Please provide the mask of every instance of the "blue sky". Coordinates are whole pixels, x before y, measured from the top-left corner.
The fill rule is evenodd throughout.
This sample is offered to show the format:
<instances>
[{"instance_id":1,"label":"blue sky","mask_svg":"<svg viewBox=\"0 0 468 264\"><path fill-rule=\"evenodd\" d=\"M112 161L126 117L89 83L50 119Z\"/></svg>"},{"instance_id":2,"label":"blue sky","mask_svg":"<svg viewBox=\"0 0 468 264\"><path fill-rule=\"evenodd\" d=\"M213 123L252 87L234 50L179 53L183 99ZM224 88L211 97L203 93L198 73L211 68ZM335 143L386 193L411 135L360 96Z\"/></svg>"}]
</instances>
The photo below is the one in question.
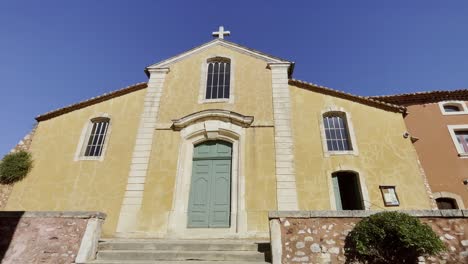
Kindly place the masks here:
<instances>
[{"instance_id":1,"label":"blue sky","mask_svg":"<svg viewBox=\"0 0 468 264\"><path fill-rule=\"evenodd\" d=\"M468 88L468 1L375 1L346 0L282 1L177 1L90 1L39 1L5 0L0 3L0 116L1 122L0 155L7 153L34 125L36 115L129 85L148 80L143 72L144 67L211 40L211 32L222 24L233 34L228 40L296 62L295 78L361 95L378 95L418 91Z\"/></svg>"}]
</instances>

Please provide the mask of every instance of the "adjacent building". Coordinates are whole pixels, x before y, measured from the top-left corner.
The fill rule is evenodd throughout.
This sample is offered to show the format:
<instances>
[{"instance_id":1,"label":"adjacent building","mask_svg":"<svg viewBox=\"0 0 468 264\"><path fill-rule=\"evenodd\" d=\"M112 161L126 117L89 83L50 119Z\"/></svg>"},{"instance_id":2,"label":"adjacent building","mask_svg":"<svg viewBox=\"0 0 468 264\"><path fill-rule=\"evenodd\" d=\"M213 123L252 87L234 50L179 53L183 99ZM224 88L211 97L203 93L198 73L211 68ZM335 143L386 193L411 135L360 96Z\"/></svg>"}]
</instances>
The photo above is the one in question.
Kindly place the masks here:
<instances>
[{"instance_id":1,"label":"adjacent building","mask_svg":"<svg viewBox=\"0 0 468 264\"><path fill-rule=\"evenodd\" d=\"M405 116L405 122L408 128L409 135L418 153L419 158L428 180L439 209L465 209L468 202L468 90L456 90L454 91L436 91L373 97L375 99L407 107L407 112Z\"/></svg>"}]
</instances>

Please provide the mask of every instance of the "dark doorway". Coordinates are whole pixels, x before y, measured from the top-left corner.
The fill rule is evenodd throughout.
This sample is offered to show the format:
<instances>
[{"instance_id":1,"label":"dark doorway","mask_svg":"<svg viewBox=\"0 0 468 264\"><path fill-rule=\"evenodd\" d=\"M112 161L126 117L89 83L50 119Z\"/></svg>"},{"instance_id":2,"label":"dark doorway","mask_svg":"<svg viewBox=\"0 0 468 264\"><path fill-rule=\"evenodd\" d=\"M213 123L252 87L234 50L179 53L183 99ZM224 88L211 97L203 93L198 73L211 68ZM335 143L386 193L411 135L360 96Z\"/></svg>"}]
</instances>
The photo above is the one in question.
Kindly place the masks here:
<instances>
[{"instance_id":1,"label":"dark doorway","mask_svg":"<svg viewBox=\"0 0 468 264\"><path fill-rule=\"evenodd\" d=\"M438 209L458 209L458 206L455 200L456 199L449 198L445 198L441 197L443 198L437 198L436 201Z\"/></svg>"},{"instance_id":2,"label":"dark doorway","mask_svg":"<svg viewBox=\"0 0 468 264\"><path fill-rule=\"evenodd\" d=\"M336 206L337 210L364 210L364 207L361 190L357 173L349 171L340 171L332 174L333 182L333 187L335 196Z\"/></svg>"}]
</instances>

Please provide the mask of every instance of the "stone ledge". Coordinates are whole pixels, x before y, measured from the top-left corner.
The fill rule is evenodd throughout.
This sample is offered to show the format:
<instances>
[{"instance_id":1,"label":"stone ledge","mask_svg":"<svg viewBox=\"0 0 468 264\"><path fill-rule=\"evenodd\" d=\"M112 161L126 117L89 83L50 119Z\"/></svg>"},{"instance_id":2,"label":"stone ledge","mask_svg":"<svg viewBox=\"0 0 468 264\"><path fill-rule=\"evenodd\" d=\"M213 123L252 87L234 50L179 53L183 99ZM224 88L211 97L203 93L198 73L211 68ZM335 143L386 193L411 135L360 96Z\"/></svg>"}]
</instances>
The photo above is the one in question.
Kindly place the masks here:
<instances>
[{"instance_id":1,"label":"stone ledge","mask_svg":"<svg viewBox=\"0 0 468 264\"><path fill-rule=\"evenodd\" d=\"M318 210L314 211L269 211L269 219L282 218L347 218L358 218L367 217L375 213L384 212L383 210L355 210L345 211ZM418 217L427 217L450 218L468 218L468 210L398 210L398 212L406 213L413 216Z\"/></svg>"},{"instance_id":2,"label":"stone ledge","mask_svg":"<svg viewBox=\"0 0 468 264\"><path fill-rule=\"evenodd\" d=\"M101 212L95 211L0 211L0 218L14 218L12 217L21 218L76 218L87 219L91 218L95 218L105 220L107 216L106 214Z\"/></svg>"}]
</instances>

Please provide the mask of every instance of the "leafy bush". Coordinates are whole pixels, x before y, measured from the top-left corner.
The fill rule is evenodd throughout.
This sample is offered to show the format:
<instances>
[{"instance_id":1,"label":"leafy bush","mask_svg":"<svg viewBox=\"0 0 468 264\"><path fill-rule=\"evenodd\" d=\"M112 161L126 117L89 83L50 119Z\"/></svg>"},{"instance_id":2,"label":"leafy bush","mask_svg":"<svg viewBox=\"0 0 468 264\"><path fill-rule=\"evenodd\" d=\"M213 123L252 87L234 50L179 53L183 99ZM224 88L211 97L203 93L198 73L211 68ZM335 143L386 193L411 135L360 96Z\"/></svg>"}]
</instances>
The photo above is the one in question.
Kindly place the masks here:
<instances>
[{"instance_id":1,"label":"leafy bush","mask_svg":"<svg viewBox=\"0 0 468 264\"><path fill-rule=\"evenodd\" d=\"M5 155L0 163L0 184L12 184L21 180L25 177L32 167L32 159L31 154L25 151L19 151Z\"/></svg>"},{"instance_id":2,"label":"leafy bush","mask_svg":"<svg viewBox=\"0 0 468 264\"><path fill-rule=\"evenodd\" d=\"M355 227L347 236L345 244L345 254L348 262L356 262L381 264L390 263L417 263L418 256L435 255L445 250L445 246L428 224L421 223L417 218L404 213L394 212L382 212L363 219Z\"/></svg>"}]
</instances>

